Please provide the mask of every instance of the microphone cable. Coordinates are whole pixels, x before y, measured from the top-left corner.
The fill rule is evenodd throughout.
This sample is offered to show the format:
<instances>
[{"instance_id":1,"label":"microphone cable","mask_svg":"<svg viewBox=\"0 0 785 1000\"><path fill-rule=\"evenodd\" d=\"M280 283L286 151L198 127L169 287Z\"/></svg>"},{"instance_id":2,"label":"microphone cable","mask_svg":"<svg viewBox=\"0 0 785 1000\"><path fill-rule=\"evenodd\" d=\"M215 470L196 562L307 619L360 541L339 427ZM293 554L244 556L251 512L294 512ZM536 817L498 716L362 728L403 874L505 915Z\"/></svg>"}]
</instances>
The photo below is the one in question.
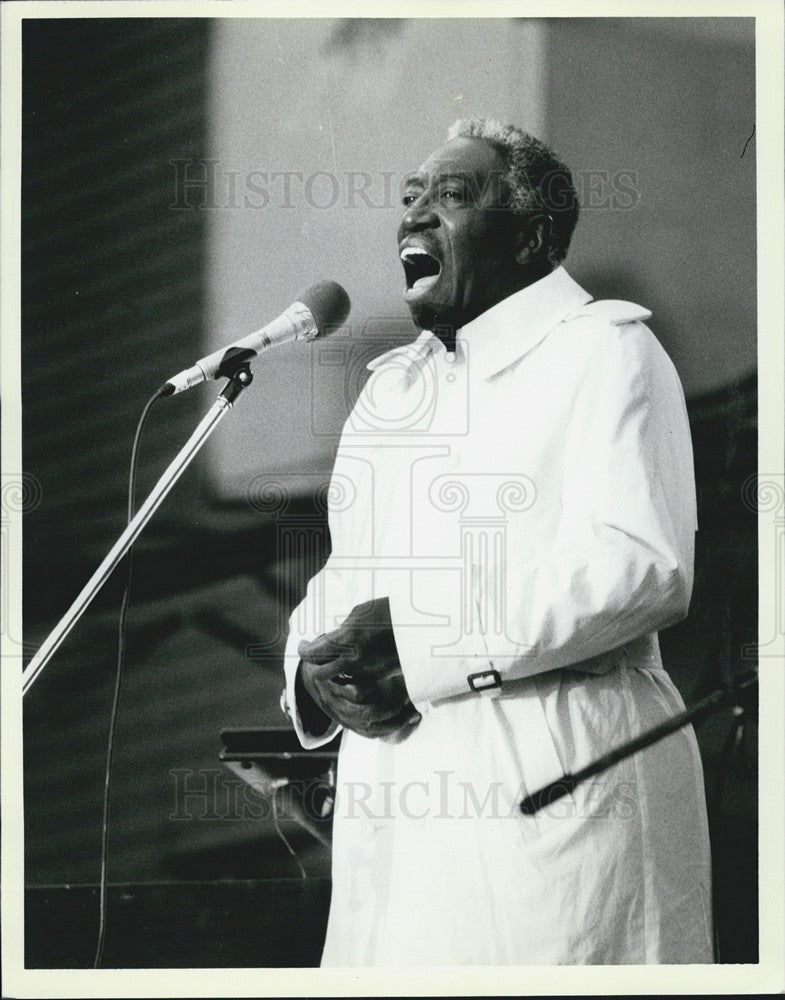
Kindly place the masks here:
<instances>
[{"instance_id":1,"label":"microphone cable","mask_svg":"<svg viewBox=\"0 0 785 1000\"><path fill-rule=\"evenodd\" d=\"M285 779L282 784L274 784L272 790L272 814L275 828L278 835L281 840L294 860L299 870L301 879L308 879L308 876L298 855L283 832L280 825L277 801L277 794L280 788L289 783Z\"/></svg>"},{"instance_id":2,"label":"microphone cable","mask_svg":"<svg viewBox=\"0 0 785 1000\"><path fill-rule=\"evenodd\" d=\"M93 968L99 969L103 957L106 925L106 902L108 847L108 835L110 816L110 800L111 774L123 668L125 663L126 629L133 574L133 544L125 557L127 577L121 605L118 623L117 657L114 688L107 741L105 765L101 838L99 889L99 918L98 935ZM127 515L129 524L135 515L135 494L139 444L143 428L153 404L166 393L162 385L145 405L138 422L132 446L128 484Z\"/></svg>"}]
</instances>

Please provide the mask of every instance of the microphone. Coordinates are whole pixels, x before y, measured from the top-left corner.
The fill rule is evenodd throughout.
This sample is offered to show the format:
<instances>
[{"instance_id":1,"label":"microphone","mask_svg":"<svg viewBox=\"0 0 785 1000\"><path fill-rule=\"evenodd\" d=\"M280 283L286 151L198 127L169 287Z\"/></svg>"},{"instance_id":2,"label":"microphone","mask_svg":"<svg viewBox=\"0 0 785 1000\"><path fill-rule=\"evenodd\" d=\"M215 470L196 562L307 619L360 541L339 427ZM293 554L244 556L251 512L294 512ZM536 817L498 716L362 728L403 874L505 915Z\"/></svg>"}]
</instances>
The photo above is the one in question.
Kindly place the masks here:
<instances>
[{"instance_id":1,"label":"microphone","mask_svg":"<svg viewBox=\"0 0 785 1000\"><path fill-rule=\"evenodd\" d=\"M310 341L328 332L332 332L344 323L350 311L350 299L345 290L334 281L324 280L311 286L299 296L297 300L269 324L226 347L212 353L167 381L162 388L161 395L168 396L181 392L211 378L231 377L240 364L246 363L268 348L298 340Z\"/></svg>"}]
</instances>

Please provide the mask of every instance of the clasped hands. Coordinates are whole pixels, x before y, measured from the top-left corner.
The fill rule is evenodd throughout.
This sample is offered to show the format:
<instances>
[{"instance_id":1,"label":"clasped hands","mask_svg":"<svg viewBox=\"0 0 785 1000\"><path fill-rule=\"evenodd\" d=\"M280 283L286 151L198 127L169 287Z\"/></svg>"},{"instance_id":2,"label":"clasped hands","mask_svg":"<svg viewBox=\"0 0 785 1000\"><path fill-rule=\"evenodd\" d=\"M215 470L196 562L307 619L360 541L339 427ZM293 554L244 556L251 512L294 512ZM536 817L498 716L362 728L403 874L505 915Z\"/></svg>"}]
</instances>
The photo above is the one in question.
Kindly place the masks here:
<instances>
[{"instance_id":1,"label":"clasped hands","mask_svg":"<svg viewBox=\"0 0 785 1000\"><path fill-rule=\"evenodd\" d=\"M346 728L366 737L381 737L418 723L422 717L409 698L395 643L388 598L379 598L356 606L340 627L309 642L302 640L297 648L301 659L298 676L302 683L298 704L303 688L323 714ZM326 719L323 732L329 725Z\"/></svg>"}]
</instances>

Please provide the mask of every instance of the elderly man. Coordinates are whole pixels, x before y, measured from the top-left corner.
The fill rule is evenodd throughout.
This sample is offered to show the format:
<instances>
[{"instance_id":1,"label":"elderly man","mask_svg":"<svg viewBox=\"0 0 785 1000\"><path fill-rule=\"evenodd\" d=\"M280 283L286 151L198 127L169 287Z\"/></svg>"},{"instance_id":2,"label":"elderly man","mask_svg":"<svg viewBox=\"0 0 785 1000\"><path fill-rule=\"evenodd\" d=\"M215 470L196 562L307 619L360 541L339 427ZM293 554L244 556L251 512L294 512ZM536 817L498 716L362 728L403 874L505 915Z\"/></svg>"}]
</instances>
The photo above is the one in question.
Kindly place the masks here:
<instances>
[{"instance_id":1,"label":"elderly man","mask_svg":"<svg viewBox=\"0 0 785 1000\"><path fill-rule=\"evenodd\" d=\"M334 470L330 523L333 553L293 616L286 654L287 702L303 746L318 747L342 727L333 846L333 892L323 965L426 964L702 963L712 961L709 854L701 765L692 730L683 731L615 767L533 817L518 808L525 794L579 767L684 707L661 664L656 631L684 617L690 598L696 520L691 448L683 395L673 366L645 324L651 313L628 302L593 302L562 267L578 212L570 173L543 144L513 126L473 119L457 123L443 145L406 181L398 240L406 281L404 296L421 336L371 363L372 374L345 428Z\"/></svg>"}]
</instances>

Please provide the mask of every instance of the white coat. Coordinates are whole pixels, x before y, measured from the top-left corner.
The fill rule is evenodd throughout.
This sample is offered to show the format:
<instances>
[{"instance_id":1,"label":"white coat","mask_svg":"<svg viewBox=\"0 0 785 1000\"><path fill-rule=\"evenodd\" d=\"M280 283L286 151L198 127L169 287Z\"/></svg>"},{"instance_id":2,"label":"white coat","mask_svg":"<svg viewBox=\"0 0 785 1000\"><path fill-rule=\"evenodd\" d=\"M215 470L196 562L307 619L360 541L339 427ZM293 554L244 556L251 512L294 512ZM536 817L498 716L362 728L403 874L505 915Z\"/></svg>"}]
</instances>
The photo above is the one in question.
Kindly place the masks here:
<instances>
[{"instance_id":1,"label":"white coat","mask_svg":"<svg viewBox=\"0 0 785 1000\"><path fill-rule=\"evenodd\" d=\"M313 748L326 741L304 732L293 698L298 642L335 628L354 606L373 597L389 596L396 642L410 698L423 714L420 724L397 737L373 740L345 731L340 752L333 846L333 890L323 965L650 963L712 962L709 847L700 757L691 727L616 766L530 818L519 812L521 798L684 708L661 663L656 632L686 615L691 591L696 517L691 445L681 384L668 357L643 321L651 314L631 303L596 302L560 269L496 305L460 330L454 355L429 333L371 363L372 375L344 429L330 490L331 556L291 618L286 654L287 696L302 745Z\"/></svg>"}]
</instances>

